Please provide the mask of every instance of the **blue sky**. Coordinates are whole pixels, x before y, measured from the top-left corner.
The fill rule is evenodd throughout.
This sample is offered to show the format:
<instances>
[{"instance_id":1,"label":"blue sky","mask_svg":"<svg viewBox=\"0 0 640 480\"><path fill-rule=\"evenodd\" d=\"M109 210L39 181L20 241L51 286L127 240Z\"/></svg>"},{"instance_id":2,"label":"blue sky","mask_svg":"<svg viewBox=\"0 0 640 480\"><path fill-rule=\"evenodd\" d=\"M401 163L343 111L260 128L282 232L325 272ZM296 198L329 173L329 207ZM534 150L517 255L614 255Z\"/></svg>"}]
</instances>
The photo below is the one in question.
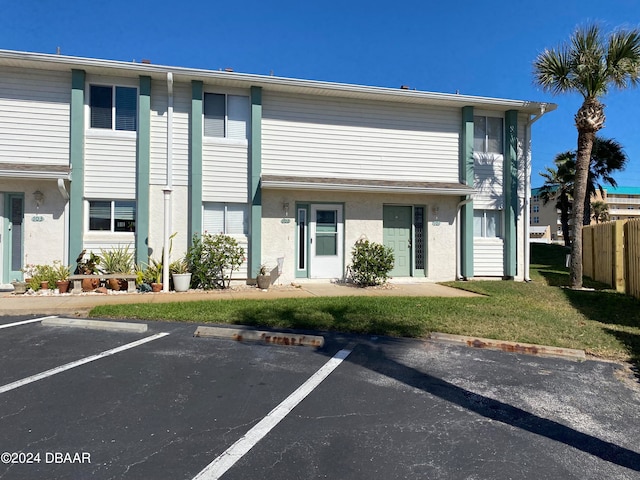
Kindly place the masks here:
<instances>
[{"instance_id":1,"label":"blue sky","mask_svg":"<svg viewBox=\"0 0 640 480\"><path fill-rule=\"evenodd\" d=\"M533 85L532 62L545 47L555 47L569 38L577 26L598 21L606 31L621 27L640 27L640 8L636 0L541 0L529 2L495 0L446 2L407 0L399 3L376 0L335 1L251 0L232 2L183 0L146 2L115 0L97 3L77 0L27 0L20 2L2 1L1 49L54 53L59 46L63 54L126 61L148 59L157 64L213 69L230 67L239 72L367 85L397 88L404 84L419 90L558 103L558 109L546 115L533 126L532 186L542 184L538 172L552 165L555 154L576 148L577 135L572 119L582 100L576 95L551 96ZM640 186L640 89L612 92L605 98L607 122L600 135L620 141L631 159L626 171L614 175L620 186Z\"/></svg>"}]
</instances>

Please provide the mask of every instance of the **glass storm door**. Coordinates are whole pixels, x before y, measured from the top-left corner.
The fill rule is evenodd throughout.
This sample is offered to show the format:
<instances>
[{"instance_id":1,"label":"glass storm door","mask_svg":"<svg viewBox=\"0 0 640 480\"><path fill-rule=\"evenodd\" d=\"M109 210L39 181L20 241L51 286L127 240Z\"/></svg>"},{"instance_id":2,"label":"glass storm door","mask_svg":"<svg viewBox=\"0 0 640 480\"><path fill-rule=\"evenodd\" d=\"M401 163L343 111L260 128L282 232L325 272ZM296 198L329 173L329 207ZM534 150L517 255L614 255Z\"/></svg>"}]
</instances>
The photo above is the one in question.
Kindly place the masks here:
<instances>
[{"instance_id":1,"label":"glass storm door","mask_svg":"<svg viewBox=\"0 0 640 480\"><path fill-rule=\"evenodd\" d=\"M5 227L2 231L2 237L0 240L3 254L2 273L1 279L6 282L16 279L22 280L23 276L22 270L23 266L23 231L24 209L24 199L22 194L5 194L4 199Z\"/></svg>"},{"instance_id":2,"label":"glass storm door","mask_svg":"<svg viewBox=\"0 0 640 480\"><path fill-rule=\"evenodd\" d=\"M310 278L342 278L344 266L343 255L343 234L344 228L342 214L342 205L311 205L310 234Z\"/></svg>"}]
</instances>

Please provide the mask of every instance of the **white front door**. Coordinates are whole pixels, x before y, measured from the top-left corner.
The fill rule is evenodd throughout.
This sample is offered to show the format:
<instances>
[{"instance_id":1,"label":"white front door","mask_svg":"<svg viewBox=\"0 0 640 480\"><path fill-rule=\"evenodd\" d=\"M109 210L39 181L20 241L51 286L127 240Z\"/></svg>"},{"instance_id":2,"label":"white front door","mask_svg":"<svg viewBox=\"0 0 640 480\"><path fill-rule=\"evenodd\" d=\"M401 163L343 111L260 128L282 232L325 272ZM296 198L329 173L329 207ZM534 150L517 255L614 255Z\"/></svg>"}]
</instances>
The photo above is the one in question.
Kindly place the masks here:
<instances>
[{"instance_id":1,"label":"white front door","mask_svg":"<svg viewBox=\"0 0 640 480\"><path fill-rule=\"evenodd\" d=\"M343 206L336 204L311 204L311 216L309 224L310 230L310 278L342 278L344 269L344 241Z\"/></svg>"}]
</instances>

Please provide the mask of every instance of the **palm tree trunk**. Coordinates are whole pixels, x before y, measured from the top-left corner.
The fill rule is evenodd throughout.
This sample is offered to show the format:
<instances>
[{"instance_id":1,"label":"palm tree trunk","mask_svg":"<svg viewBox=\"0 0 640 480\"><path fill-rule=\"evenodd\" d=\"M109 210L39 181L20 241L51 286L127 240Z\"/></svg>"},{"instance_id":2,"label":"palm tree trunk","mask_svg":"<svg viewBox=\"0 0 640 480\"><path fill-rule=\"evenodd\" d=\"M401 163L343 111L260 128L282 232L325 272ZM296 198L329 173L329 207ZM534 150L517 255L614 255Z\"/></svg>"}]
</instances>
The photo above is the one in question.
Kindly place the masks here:
<instances>
[{"instance_id":1,"label":"palm tree trunk","mask_svg":"<svg viewBox=\"0 0 640 480\"><path fill-rule=\"evenodd\" d=\"M561 193L559 205L560 207L560 215L561 225L564 241L565 247L570 247L571 243L569 224L569 218L570 202L565 192Z\"/></svg>"},{"instance_id":2,"label":"palm tree trunk","mask_svg":"<svg viewBox=\"0 0 640 480\"><path fill-rule=\"evenodd\" d=\"M587 192L587 184L592 146L595 138L595 131L578 129L578 146L576 158L576 168L574 188L574 198L572 215L573 225L573 239L571 252L570 273L570 287L576 289L582 288L583 283L582 246L582 232L585 204L585 200Z\"/></svg>"}]
</instances>

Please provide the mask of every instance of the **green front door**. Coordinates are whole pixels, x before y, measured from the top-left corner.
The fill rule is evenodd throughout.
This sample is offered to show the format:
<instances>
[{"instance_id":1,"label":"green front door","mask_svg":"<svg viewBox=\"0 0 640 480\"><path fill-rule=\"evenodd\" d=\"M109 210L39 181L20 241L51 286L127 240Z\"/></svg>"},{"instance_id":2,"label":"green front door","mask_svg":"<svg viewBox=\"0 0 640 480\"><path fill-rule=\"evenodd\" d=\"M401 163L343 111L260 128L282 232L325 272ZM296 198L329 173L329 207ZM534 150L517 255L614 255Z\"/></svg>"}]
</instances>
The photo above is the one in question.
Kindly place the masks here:
<instances>
[{"instance_id":1,"label":"green front door","mask_svg":"<svg viewBox=\"0 0 640 480\"><path fill-rule=\"evenodd\" d=\"M395 260L394 267L390 273L391 277L406 277L411 275L411 234L412 206L399 206L385 205L383 208L383 241L384 245L390 247L393 251Z\"/></svg>"}]
</instances>

